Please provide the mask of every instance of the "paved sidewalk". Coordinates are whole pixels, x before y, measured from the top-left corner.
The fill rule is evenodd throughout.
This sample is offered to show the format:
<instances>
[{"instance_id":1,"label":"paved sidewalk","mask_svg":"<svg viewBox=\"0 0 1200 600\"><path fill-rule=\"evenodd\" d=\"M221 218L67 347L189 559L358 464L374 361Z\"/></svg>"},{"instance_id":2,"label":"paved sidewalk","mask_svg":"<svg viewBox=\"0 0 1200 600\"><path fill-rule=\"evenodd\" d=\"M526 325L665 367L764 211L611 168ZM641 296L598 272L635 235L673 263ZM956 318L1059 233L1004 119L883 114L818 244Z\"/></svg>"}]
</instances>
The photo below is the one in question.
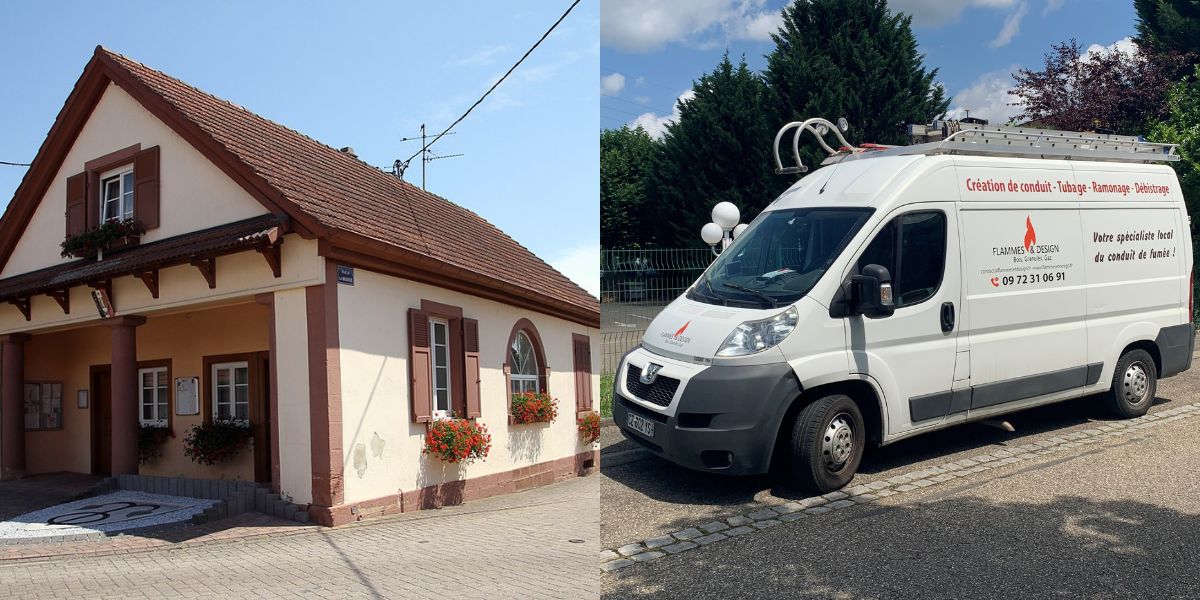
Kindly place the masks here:
<instances>
[{"instance_id":1,"label":"paved sidewalk","mask_svg":"<svg viewBox=\"0 0 1200 600\"><path fill-rule=\"evenodd\" d=\"M1196 566L1194 545L1200 536L1200 419L1181 413L1142 428L1021 461L829 513L807 515L792 522L625 569L604 577L605 597L676 597L693 599L743 597L848 598L1200 598L1200 570Z\"/></svg>"},{"instance_id":2,"label":"paved sidewalk","mask_svg":"<svg viewBox=\"0 0 1200 600\"><path fill-rule=\"evenodd\" d=\"M272 597L379 598L594 598L600 596L595 554L599 549L599 486L595 476L449 508L412 513L330 529L307 528L296 532L127 553L0 562L0 598L154 597L267 598Z\"/></svg>"}]
</instances>

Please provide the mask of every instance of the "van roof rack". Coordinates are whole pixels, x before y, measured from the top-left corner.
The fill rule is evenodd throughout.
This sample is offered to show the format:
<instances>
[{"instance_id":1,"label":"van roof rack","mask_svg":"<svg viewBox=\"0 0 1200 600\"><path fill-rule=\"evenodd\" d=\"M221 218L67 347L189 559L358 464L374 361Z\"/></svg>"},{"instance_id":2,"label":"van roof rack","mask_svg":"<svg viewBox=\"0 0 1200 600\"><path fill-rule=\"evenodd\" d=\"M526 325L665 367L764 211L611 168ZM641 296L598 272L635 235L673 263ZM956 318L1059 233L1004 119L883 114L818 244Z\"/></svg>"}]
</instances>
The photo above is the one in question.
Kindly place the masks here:
<instances>
[{"instance_id":1,"label":"van roof rack","mask_svg":"<svg viewBox=\"0 0 1200 600\"><path fill-rule=\"evenodd\" d=\"M777 174L803 173L808 170L800 159L798 147L802 133L810 131L830 156L822 161L823 165L850 159L870 158L880 156L945 154L1143 163L1179 161L1175 144L1146 142L1142 137L1086 132L1076 132L1020 127L998 126L953 120L937 121L930 125L908 125L911 146L890 146L867 144L857 147L851 146L840 133L846 130L844 119L840 119L837 127L825 119L813 118L804 121L787 123L777 134L774 148ZM792 150L795 166L783 168L778 145L786 131L796 128L792 142ZM830 131L835 134L841 147L835 150L825 141L824 135Z\"/></svg>"}]
</instances>

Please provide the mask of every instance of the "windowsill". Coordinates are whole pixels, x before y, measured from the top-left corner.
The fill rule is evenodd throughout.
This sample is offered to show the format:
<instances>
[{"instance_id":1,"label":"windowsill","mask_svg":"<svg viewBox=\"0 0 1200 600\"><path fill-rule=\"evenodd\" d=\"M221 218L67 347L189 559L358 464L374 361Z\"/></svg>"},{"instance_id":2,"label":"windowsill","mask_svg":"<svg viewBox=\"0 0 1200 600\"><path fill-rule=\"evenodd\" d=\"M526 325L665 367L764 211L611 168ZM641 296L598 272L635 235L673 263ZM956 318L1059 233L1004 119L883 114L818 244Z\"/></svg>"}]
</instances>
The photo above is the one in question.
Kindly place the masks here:
<instances>
[{"instance_id":1,"label":"windowsill","mask_svg":"<svg viewBox=\"0 0 1200 600\"><path fill-rule=\"evenodd\" d=\"M510 426L541 425L550 425L554 421L543 421L523 422L519 423L515 421L515 417L512 415L508 415L508 423Z\"/></svg>"}]
</instances>

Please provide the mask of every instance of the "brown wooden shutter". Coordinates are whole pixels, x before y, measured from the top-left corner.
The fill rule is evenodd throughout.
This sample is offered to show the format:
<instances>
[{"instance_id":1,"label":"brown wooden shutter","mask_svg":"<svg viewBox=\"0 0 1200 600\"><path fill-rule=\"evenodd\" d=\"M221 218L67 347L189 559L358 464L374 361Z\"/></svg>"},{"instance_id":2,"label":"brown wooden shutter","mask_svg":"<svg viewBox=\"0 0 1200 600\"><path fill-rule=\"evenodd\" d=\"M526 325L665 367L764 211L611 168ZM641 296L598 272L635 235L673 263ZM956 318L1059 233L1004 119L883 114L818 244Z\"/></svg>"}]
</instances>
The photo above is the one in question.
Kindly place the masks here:
<instances>
[{"instance_id":1,"label":"brown wooden shutter","mask_svg":"<svg viewBox=\"0 0 1200 600\"><path fill-rule=\"evenodd\" d=\"M574 373L575 377L575 393L577 404L577 410L581 412L593 410L590 344L589 337L574 334L573 339Z\"/></svg>"},{"instance_id":2,"label":"brown wooden shutter","mask_svg":"<svg viewBox=\"0 0 1200 600\"><path fill-rule=\"evenodd\" d=\"M481 417L480 363L478 324L477 320L463 318L463 335L465 387L466 417L471 418Z\"/></svg>"},{"instance_id":3,"label":"brown wooden shutter","mask_svg":"<svg viewBox=\"0 0 1200 600\"><path fill-rule=\"evenodd\" d=\"M410 398L413 422L422 423L431 421L432 417L431 348L429 320L428 313L415 309L409 309L410 378Z\"/></svg>"},{"instance_id":4,"label":"brown wooden shutter","mask_svg":"<svg viewBox=\"0 0 1200 600\"><path fill-rule=\"evenodd\" d=\"M69 177L66 183L66 208L65 219L66 223L65 236L72 236L84 232L86 228L86 204L87 176L86 172Z\"/></svg>"},{"instance_id":5,"label":"brown wooden shutter","mask_svg":"<svg viewBox=\"0 0 1200 600\"><path fill-rule=\"evenodd\" d=\"M88 171L86 179L85 204L85 222L87 230L95 229L99 225L100 201L100 184L99 173L92 171Z\"/></svg>"},{"instance_id":6,"label":"brown wooden shutter","mask_svg":"<svg viewBox=\"0 0 1200 600\"><path fill-rule=\"evenodd\" d=\"M134 177L135 183L134 200L135 204L134 213L135 219L147 230L158 227L160 210L159 146L140 151L134 158Z\"/></svg>"}]
</instances>

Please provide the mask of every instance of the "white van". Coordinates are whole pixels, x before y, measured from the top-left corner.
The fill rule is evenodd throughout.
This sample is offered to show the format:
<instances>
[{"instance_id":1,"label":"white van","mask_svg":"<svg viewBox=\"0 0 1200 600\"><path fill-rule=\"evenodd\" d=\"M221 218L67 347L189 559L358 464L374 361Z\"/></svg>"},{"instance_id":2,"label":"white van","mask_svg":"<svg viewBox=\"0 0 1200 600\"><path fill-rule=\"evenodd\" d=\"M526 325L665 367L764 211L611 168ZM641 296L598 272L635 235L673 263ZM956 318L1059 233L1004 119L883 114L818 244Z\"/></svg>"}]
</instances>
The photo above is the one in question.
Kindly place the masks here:
<instances>
[{"instance_id":1,"label":"white van","mask_svg":"<svg viewBox=\"0 0 1200 600\"><path fill-rule=\"evenodd\" d=\"M814 118L782 129L796 129L792 145L797 167L781 168L781 173L804 170L796 150L801 133L813 133L832 157L781 195L749 225L690 288L655 318L639 346L622 359L614 387L614 421L627 436L659 455L689 468L729 474L763 474L781 457L801 485L823 492L839 489L853 478L866 443L886 444L921 433L1091 394L1125 418L1144 414L1155 398L1156 381L1190 368L1193 346L1190 222L1175 172L1162 162L1177 159L1173 147L1120 136L968 126L938 142L865 151L849 146L831 122ZM822 137L833 131L844 151L833 151Z\"/></svg>"}]
</instances>

